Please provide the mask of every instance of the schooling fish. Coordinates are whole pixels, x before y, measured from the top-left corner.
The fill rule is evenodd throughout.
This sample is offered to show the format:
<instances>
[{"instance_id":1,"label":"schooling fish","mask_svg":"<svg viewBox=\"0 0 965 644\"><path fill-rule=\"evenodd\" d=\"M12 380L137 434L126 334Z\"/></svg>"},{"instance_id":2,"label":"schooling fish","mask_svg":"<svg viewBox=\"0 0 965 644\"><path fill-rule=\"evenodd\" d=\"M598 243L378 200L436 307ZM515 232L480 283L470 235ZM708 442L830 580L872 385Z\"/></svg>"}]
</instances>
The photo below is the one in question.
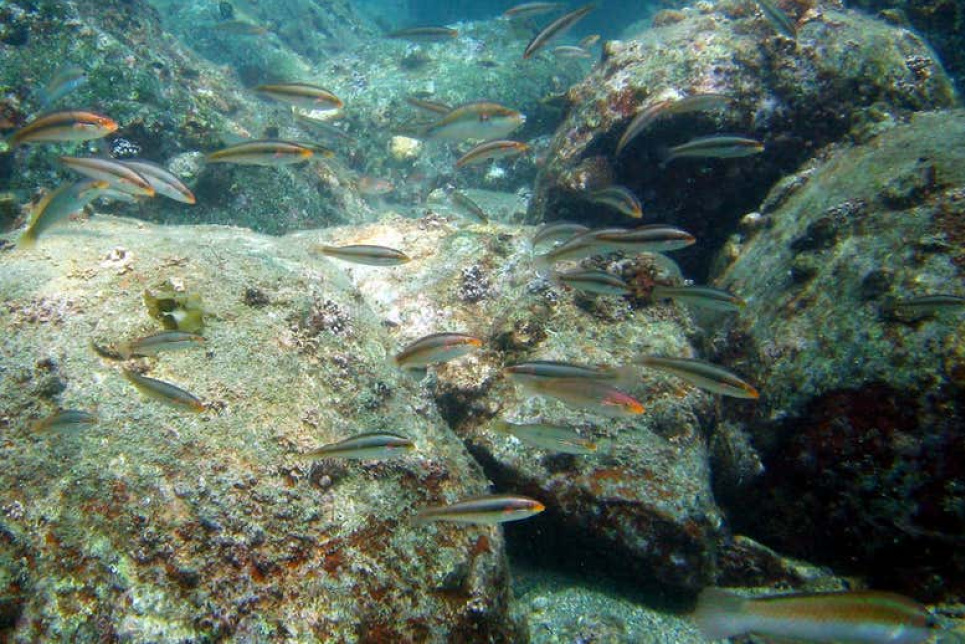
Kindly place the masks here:
<instances>
[{"instance_id":1,"label":"schooling fish","mask_svg":"<svg viewBox=\"0 0 965 644\"><path fill-rule=\"evenodd\" d=\"M631 417L645 412L643 405L633 397L608 383L597 380L582 378L537 379L525 385L533 392L545 396L554 398L568 406L596 413L611 418Z\"/></svg>"},{"instance_id":2,"label":"schooling fish","mask_svg":"<svg viewBox=\"0 0 965 644\"><path fill-rule=\"evenodd\" d=\"M119 125L109 118L89 112L79 111L59 111L41 115L12 134L8 140L11 147L29 143L83 141L101 138L117 130Z\"/></svg>"},{"instance_id":3,"label":"schooling fish","mask_svg":"<svg viewBox=\"0 0 965 644\"><path fill-rule=\"evenodd\" d=\"M64 185L50 192L34 207L28 227L18 240L17 245L21 248L30 248L35 245L38 237L51 227L82 209L101 194L108 186L108 182L92 179L86 179L80 181Z\"/></svg>"},{"instance_id":4,"label":"schooling fish","mask_svg":"<svg viewBox=\"0 0 965 644\"><path fill-rule=\"evenodd\" d=\"M162 166L149 161L137 159L126 159L117 161L130 168L142 176L149 183L156 193L176 201L189 204L197 203L194 194L172 173Z\"/></svg>"},{"instance_id":5,"label":"schooling fish","mask_svg":"<svg viewBox=\"0 0 965 644\"><path fill-rule=\"evenodd\" d=\"M38 432L83 429L89 428L97 423L97 418L94 414L81 410L70 409L60 411L40 420L33 424L33 429Z\"/></svg>"},{"instance_id":6,"label":"schooling fish","mask_svg":"<svg viewBox=\"0 0 965 644\"><path fill-rule=\"evenodd\" d=\"M433 364L451 361L481 347L484 343L480 339L470 335L459 333L436 333L421 338L411 343L395 356L395 361L397 365L405 369L420 369Z\"/></svg>"},{"instance_id":7,"label":"schooling fish","mask_svg":"<svg viewBox=\"0 0 965 644\"><path fill-rule=\"evenodd\" d=\"M762 142L749 138L731 135L713 135L709 136L696 138L684 144L676 146L664 151L662 162L667 163L679 158L736 158L754 155L763 152L765 147Z\"/></svg>"},{"instance_id":8,"label":"schooling fish","mask_svg":"<svg viewBox=\"0 0 965 644\"><path fill-rule=\"evenodd\" d=\"M438 121L427 127L424 133L425 137L430 139L460 141L467 139L489 140L503 138L525 122L525 116L519 112L496 103L488 102L473 102L456 107Z\"/></svg>"},{"instance_id":9,"label":"schooling fish","mask_svg":"<svg viewBox=\"0 0 965 644\"><path fill-rule=\"evenodd\" d=\"M551 244L565 241L577 235L588 231L589 228L581 224L566 222L554 222L543 225L539 228L531 241L531 245L535 248L547 244Z\"/></svg>"},{"instance_id":10,"label":"schooling fish","mask_svg":"<svg viewBox=\"0 0 965 644\"><path fill-rule=\"evenodd\" d=\"M545 506L538 501L524 496L508 495L491 495L474 497L446 505L426 507L417 511L412 521L418 524L433 521L445 521L472 524L492 525L529 518L545 510Z\"/></svg>"},{"instance_id":11,"label":"schooling fish","mask_svg":"<svg viewBox=\"0 0 965 644\"><path fill-rule=\"evenodd\" d=\"M411 41L439 41L453 39L458 36L458 31L452 28L436 26L422 26L398 30L390 33L386 34L386 38L410 40Z\"/></svg>"},{"instance_id":12,"label":"schooling fish","mask_svg":"<svg viewBox=\"0 0 965 644\"><path fill-rule=\"evenodd\" d=\"M162 352L181 350L202 347L205 341L204 337L194 333L172 330L167 330L120 344L113 348L124 360L134 356L154 356Z\"/></svg>"},{"instance_id":13,"label":"schooling fish","mask_svg":"<svg viewBox=\"0 0 965 644\"><path fill-rule=\"evenodd\" d=\"M946 310L957 310L965 308L965 297L952 294L929 294L892 302L888 307L894 312L900 315L912 317L933 315Z\"/></svg>"},{"instance_id":14,"label":"schooling fish","mask_svg":"<svg viewBox=\"0 0 965 644\"><path fill-rule=\"evenodd\" d=\"M589 194L589 200L594 203L605 205L614 209L623 214L633 218L642 218L642 207L639 200L634 193L624 186L617 185L613 185L602 189L594 191Z\"/></svg>"},{"instance_id":15,"label":"schooling fish","mask_svg":"<svg viewBox=\"0 0 965 644\"><path fill-rule=\"evenodd\" d=\"M561 58L565 58L588 59L592 57L591 53L582 47L570 45L562 45L553 48L551 51L554 55Z\"/></svg>"},{"instance_id":16,"label":"schooling fish","mask_svg":"<svg viewBox=\"0 0 965 644\"><path fill-rule=\"evenodd\" d=\"M549 2L530 2L515 6L505 11L502 15L503 18L512 19L519 19L530 18L534 16L561 10L565 7L565 3Z\"/></svg>"},{"instance_id":17,"label":"schooling fish","mask_svg":"<svg viewBox=\"0 0 965 644\"><path fill-rule=\"evenodd\" d=\"M738 311L745 306L744 300L724 290L705 286L682 286L676 287L659 285L655 285L652 290L653 299L670 299L703 308L721 311Z\"/></svg>"},{"instance_id":18,"label":"schooling fish","mask_svg":"<svg viewBox=\"0 0 965 644\"><path fill-rule=\"evenodd\" d=\"M503 372L513 380L525 386L535 382L551 379L580 379L606 381L619 381L626 380L632 373L622 368L553 361L535 360L512 365L504 368Z\"/></svg>"},{"instance_id":19,"label":"schooling fish","mask_svg":"<svg viewBox=\"0 0 965 644\"><path fill-rule=\"evenodd\" d=\"M330 110L343 108L344 104L342 100L333 93L326 89L318 86L306 83L278 83L260 85L254 88L255 92L265 97L304 109L313 110Z\"/></svg>"},{"instance_id":20,"label":"schooling fish","mask_svg":"<svg viewBox=\"0 0 965 644\"><path fill-rule=\"evenodd\" d=\"M409 262L411 258L399 250L376 245L349 245L338 247L319 245L315 249L324 255L350 262L374 266L395 266Z\"/></svg>"},{"instance_id":21,"label":"schooling fish","mask_svg":"<svg viewBox=\"0 0 965 644\"><path fill-rule=\"evenodd\" d=\"M597 232L591 236L598 243L609 250L619 250L638 253L657 252L663 252L682 249L695 243L696 238L688 232L675 227L663 224L652 224L629 230L618 231L604 230Z\"/></svg>"},{"instance_id":22,"label":"schooling fish","mask_svg":"<svg viewBox=\"0 0 965 644\"><path fill-rule=\"evenodd\" d=\"M701 592L693 618L703 635L711 641L753 633L762 636L779 638L783 641L800 641L830 644L844 642L855 644L921 644L935 634L933 619L924 607L909 598L897 594L873 591L790 594L758 598L745 598L718 588L708 588Z\"/></svg>"},{"instance_id":23,"label":"schooling fish","mask_svg":"<svg viewBox=\"0 0 965 644\"><path fill-rule=\"evenodd\" d=\"M455 166L460 168L490 160L515 156L525 152L530 148L527 144L520 142L508 140L496 140L483 143L474 147L456 161Z\"/></svg>"},{"instance_id":24,"label":"schooling fish","mask_svg":"<svg viewBox=\"0 0 965 644\"><path fill-rule=\"evenodd\" d=\"M50 80L40 93L41 106L45 109L60 99L87 83L88 79L86 70L76 65L68 64L58 69Z\"/></svg>"},{"instance_id":25,"label":"schooling fish","mask_svg":"<svg viewBox=\"0 0 965 644\"><path fill-rule=\"evenodd\" d=\"M452 111L452 107L444 103L423 99L413 96L406 97L406 102L412 106L422 110L436 114L445 115Z\"/></svg>"},{"instance_id":26,"label":"schooling fish","mask_svg":"<svg viewBox=\"0 0 965 644\"><path fill-rule=\"evenodd\" d=\"M570 427L540 423L528 424L517 424L498 419L492 424L493 429L498 432L511 434L523 442L538 448L545 449L567 454L582 455L593 454L597 449L597 444L581 436Z\"/></svg>"},{"instance_id":27,"label":"schooling fish","mask_svg":"<svg viewBox=\"0 0 965 644\"><path fill-rule=\"evenodd\" d=\"M777 31L786 37L792 40L796 39L796 29L794 24L786 13L778 7L774 0L755 0L758 6L766 18Z\"/></svg>"},{"instance_id":28,"label":"schooling fish","mask_svg":"<svg viewBox=\"0 0 965 644\"><path fill-rule=\"evenodd\" d=\"M464 194L456 190L449 192L449 198L455 210L460 216L473 223L484 225L488 223L488 218L483 210L474 201Z\"/></svg>"},{"instance_id":29,"label":"schooling fish","mask_svg":"<svg viewBox=\"0 0 965 644\"><path fill-rule=\"evenodd\" d=\"M144 376L128 369L122 369L124 377L130 382L144 395L171 406L199 413L205 411L205 406L203 402L192 394L170 383Z\"/></svg>"},{"instance_id":30,"label":"schooling fish","mask_svg":"<svg viewBox=\"0 0 965 644\"><path fill-rule=\"evenodd\" d=\"M351 459L383 459L402 456L416 448L415 444L409 439L396 434L385 432L371 432L360 434L335 443L329 444L308 452L296 455L298 459L314 460L330 458Z\"/></svg>"},{"instance_id":31,"label":"schooling fish","mask_svg":"<svg viewBox=\"0 0 965 644\"><path fill-rule=\"evenodd\" d=\"M706 111L719 108L732 102L733 98L727 95L712 93L695 94L676 100L667 100L659 101L645 108L634 117L621 137L618 143L615 154L619 155L624 148L635 138L656 121L664 117L699 111Z\"/></svg>"},{"instance_id":32,"label":"schooling fish","mask_svg":"<svg viewBox=\"0 0 965 644\"><path fill-rule=\"evenodd\" d=\"M274 166L298 163L305 161L312 157L314 153L312 149L304 145L294 142L272 139L263 139L243 142L211 153L206 156L206 160L210 163L231 163L243 165Z\"/></svg>"},{"instance_id":33,"label":"schooling fish","mask_svg":"<svg viewBox=\"0 0 965 644\"><path fill-rule=\"evenodd\" d=\"M533 54L553 39L562 35L565 33L596 7L595 3L591 3L580 7L562 16L551 23L536 35L530 42L525 49L522 57L526 59L530 58Z\"/></svg>"},{"instance_id":34,"label":"schooling fish","mask_svg":"<svg viewBox=\"0 0 965 644\"><path fill-rule=\"evenodd\" d=\"M619 277L605 271L596 269L578 270L553 274L554 281L584 292L605 295L626 295L632 292L629 285Z\"/></svg>"},{"instance_id":35,"label":"schooling fish","mask_svg":"<svg viewBox=\"0 0 965 644\"><path fill-rule=\"evenodd\" d=\"M109 186L121 192L137 197L151 197L155 196L155 190L146 178L129 166L114 159L97 157L64 157L58 159L67 167L81 174L96 180L107 182Z\"/></svg>"},{"instance_id":36,"label":"schooling fish","mask_svg":"<svg viewBox=\"0 0 965 644\"><path fill-rule=\"evenodd\" d=\"M639 364L656 369L661 370L683 379L700 388L716 393L727 396L749 399L759 399L759 392L751 385L735 375L716 365L701 360L651 356L642 356L635 361Z\"/></svg>"}]
</instances>

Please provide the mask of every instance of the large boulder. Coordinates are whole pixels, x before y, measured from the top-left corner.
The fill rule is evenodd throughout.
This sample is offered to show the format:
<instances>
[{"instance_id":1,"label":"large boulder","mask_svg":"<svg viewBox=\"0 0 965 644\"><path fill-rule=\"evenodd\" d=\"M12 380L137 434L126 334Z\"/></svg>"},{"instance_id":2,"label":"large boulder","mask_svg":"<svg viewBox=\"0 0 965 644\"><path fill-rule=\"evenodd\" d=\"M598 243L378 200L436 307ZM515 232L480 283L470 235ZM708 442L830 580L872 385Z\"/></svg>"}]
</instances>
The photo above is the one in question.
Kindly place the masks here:
<instances>
[{"instance_id":1,"label":"large boulder","mask_svg":"<svg viewBox=\"0 0 965 644\"><path fill-rule=\"evenodd\" d=\"M626 41L607 43L604 59L585 80L570 89L571 110L556 134L537 184L529 215L532 221L559 219L628 224L628 219L587 199L587 192L615 183L629 187L641 199L646 220L678 223L697 235L702 244L681 254L685 266L701 275L706 273L707 249L719 247L742 214L754 208L777 179L794 169L820 147L851 132L860 136L877 122L919 110L952 105L955 99L952 85L930 47L915 34L859 13L832 6L793 2L781 5L798 28L796 42L779 35L750 2L732 0L720 3L698 3L693 7L657 15L655 26ZM726 109L661 119L615 156L618 141L637 112L657 102L705 92L726 94L735 100ZM721 132L746 135L765 142L765 152L750 159L680 159L661 165L661 150L700 136Z\"/></svg>"},{"instance_id":2,"label":"large boulder","mask_svg":"<svg viewBox=\"0 0 965 644\"><path fill-rule=\"evenodd\" d=\"M755 415L742 418L763 458L764 476L742 478L732 473L745 450L720 449L719 488L738 527L781 550L869 575L875 585L904 588L921 598L964 591L965 565L959 546L965 523L965 446L961 439L964 427L965 317L961 305L940 310L908 306L921 296L941 293L962 295L965 196L965 113L951 111L920 114L861 145L833 150L780 183L722 254L718 281L747 297L748 309L729 334L716 337L719 356L741 356L763 393Z\"/></svg>"},{"instance_id":3,"label":"large boulder","mask_svg":"<svg viewBox=\"0 0 965 644\"><path fill-rule=\"evenodd\" d=\"M610 574L635 577L663 590L694 591L717 576L717 548L724 533L710 488L704 432L714 414L713 396L656 373L631 369L625 388L642 402L647 411L632 418L606 418L591 411L570 408L521 389L501 373L505 365L535 359L627 366L641 353L682 356L694 354L691 338L699 334L687 311L664 304L647 306L644 298L593 298L552 286L535 271L528 242L532 229L497 225L467 228L454 234L449 225L429 217L420 221L398 221L390 229L376 225L335 231L338 243L378 243L407 249L419 260L410 270L390 274L366 267L347 269L364 297L390 326L398 350L416 338L439 331L466 331L486 340L486 350L431 370L425 385L446 420L499 487L521 491L544 501L549 508L542 519L511 528L521 550L555 563L582 561ZM497 420L567 424L600 444L596 455L572 456L534 448L496 430ZM645 284L653 267L645 260L612 261L610 270ZM485 192L471 193L493 213ZM723 404L749 408L753 403L729 400Z\"/></svg>"},{"instance_id":4,"label":"large boulder","mask_svg":"<svg viewBox=\"0 0 965 644\"><path fill-rule=\"evenodd\" d=\"M308 254L309 245L321 237L268 238L239 229L212 227L160 227L101 215L84 224L68 223L42 236L35 250L16 249L5 241L0 257L0 323L4 330L0 376L2 448L0 541L0 635L17 641L64 640L196 641L213 639L347 641L522 641L508 615L509 588L503 537L497 529L448 525L410 526L414 507L486 492L488 482L415 383L382 358L395 348L380 319L345 278L341 267ZM92 349L160 330L142 301L145 289L157 294L164 288L179 296L200 295L205 318L205 347L124 362L106 359ZM356 433L375 430L401 432L417 442L417 452L394 461L305 463L294 455ZM141 395L124 378L119 367L141 368L202 398L206 409L200 413L174 409ZM32 424L62 407L96 412L98 424L85 429L40 431Z\"/></svg>"}]
</instances>

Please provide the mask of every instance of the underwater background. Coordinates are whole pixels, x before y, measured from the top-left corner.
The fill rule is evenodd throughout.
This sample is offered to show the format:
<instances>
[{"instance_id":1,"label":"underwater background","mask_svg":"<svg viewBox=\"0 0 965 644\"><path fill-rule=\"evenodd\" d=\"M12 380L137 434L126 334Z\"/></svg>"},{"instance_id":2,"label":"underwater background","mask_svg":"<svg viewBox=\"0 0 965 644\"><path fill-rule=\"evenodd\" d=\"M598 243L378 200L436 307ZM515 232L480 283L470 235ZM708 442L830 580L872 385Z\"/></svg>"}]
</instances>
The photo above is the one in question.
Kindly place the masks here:
<instances>
[{"instance_id":1,"label":"underwater background","mask_svg":"<svg viewBox=\"0 0 965 644\"><path fill-rule=\"evenodd\" d=\"M965 110L965 4L959 0L670 0L581 4L397 0L0 0L0 642L646 642L762 641L957 642L965 637Z\"/></svg>"}]
</instances>

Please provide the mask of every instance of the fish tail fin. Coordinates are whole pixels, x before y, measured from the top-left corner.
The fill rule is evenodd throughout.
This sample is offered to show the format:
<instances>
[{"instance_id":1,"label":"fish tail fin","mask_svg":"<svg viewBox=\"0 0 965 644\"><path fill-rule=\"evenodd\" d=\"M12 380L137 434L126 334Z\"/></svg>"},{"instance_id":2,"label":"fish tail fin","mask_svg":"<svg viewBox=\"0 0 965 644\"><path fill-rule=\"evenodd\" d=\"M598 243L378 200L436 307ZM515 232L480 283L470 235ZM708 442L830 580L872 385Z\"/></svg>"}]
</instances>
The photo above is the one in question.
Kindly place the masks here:
<instances>
[{"instance_id":1,"label":"fish tail fin","mask_svg":"<svg viewBox=\"0 0 965 644\"><path fill-rule=\"evenodd\" d=\"M414 526L419 526L424 525L431 522L431 516L427 513L425 507L416 511L409 519L409 523Z\"/></svg>"},{"instance_id":2,"label":"fish tail fin","mask_svg":"<svg viewBox=\"0 0 965 644\"><path fill-rule=\"evenodd\" d=\"M700 593L695 611L692 616L702 634L710 640L716 640L743 634L746 629L745 608L746 600L739 596L718 588L712 587L704 590Z\"/></svg>"},{"instance_id":3,"label":"fish tail fin","mask_svg":"<svg viewBox=\"0 0 965 644\"><path fill-rule=\"evenodd\" d=\"M658 146L655 151L659 162L659 166L661 169L666 167L673 158L673 154L669 148L665 146Z\"/></svg>"},{"instance_id":4,"label":"fish tail fin","mask_svg":"<svg viewBox=\"0 0 965 644\"><path fill-rule=\"evenodd\" d=\"M510 433L509 431L511 426L509 422L501 418L499 418L494 420L491 426L492 430L499 433Z\"/></svg>"},{"instance_id":5,"label":"fish tail fin","mask_svg":"<svg viewBox=\"0 0 965 644\"><path fill-rule=\"evenodd\" d=\"M24 249L31 249L36 246L37 236L33 230L27 229L20 237L16 243L17 248Z\"/></svg>"},{"instance_id":6,"label":"fish tail fin","mask_svg":"<svg viewBox=\"0 0 965 644\"><path fill-rule=\"evenodd\" d=\"M634 365L623 365L621 366L613 366L607 368L607 372L612 375L615 382L618 386L628 387L638 380L638 367Z\"/></svg>"},{"instance_id":7,"label":"fish tail fin","mask_svg":"<svg viewBox=\"0 0 965 644\"><path fill-rule=\"evenodd\" d=\"M549 253L534 256L534 267L538 276L547 280L553 282L553 278L554 272L552 268L552 261Z\"/></svg>"}]
</instances>

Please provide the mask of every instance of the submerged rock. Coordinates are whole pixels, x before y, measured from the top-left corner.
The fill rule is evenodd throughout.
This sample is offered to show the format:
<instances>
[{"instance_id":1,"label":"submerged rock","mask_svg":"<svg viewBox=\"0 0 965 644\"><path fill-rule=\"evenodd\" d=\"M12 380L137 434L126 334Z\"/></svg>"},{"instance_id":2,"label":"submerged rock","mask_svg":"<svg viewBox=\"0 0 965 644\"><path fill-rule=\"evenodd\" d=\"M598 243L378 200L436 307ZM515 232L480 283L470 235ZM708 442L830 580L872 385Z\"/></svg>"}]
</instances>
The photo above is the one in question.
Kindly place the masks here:
<instances>
[{"instance_id":1,"label":"submerged rock","mask_svg":"<svg viewBox=\"0 0 965 644\"><path fill-rule=\"evenodd\" d=\"M763 390L756 415L744 419L763 461L764 474L758 478L727 476L721 492L738 527L781 550L869 575L874 585L904 589L922 599L962 592L965 567L959 548L965 525L965 450L961 438L964 426L965 313L962 309L908 311L902 305L921 296L939 293L963 295L965 180L965 112L923 113L859 146L841 148L811 163L773 190L760 210L767 224L732 240L733 256L722 257L720 283L744 295L749 304L734 333L718 342L720 355L739 356Z\"/></svg>"},{"instance_id":2,"label":"submerged rock","mask_svg":"<svg viewBox=\"0 0 965 644\"><path fill-rule=\"evenodd\" d=\"M533 230L498 225L472 226L455 233L448 224L430 218L393 223L390 234L383 225L333 231L339 244L377 243L406 249L415 260L404 272L390 274L365 267L347 268L360 291L390 328L398 350L419 337L438 332L467 332L485 340L485 348L455 362L432 368L425 385L444 417L499 488L515 490L542 500L549 508L539 520L511 526L515 546L548 561L590 566L603 572L645 580L646 585L679 592L696 590L716 577L716 547L723 531L710 488L703 429L713 414L712 396L662 375L630 367L622 387L642 402L646 412L632 418L609 419L590 410L572 408L521 389L500 371L511 363L539 359L629 367L638 354L690 355L694 350L688 338L697 332L686 311L667 304L638 306L621 297L592 298L554 287L536 273L528 243ZM569 425L600 445L595 454L581 456L567 455L526 445L494 428L499 418L515 422L543 422ZM628 260L608 266L616 273L636 265ZM753 405L729 400L724 405Z\"/></svg>"},{"instance_id":3,"label":"submerged rock","mask_svg":"<svg viewBox=\"0 0 965 644\"><path fill-rule=\"evenodd\" d=\"M383 359L392 348L382 325L335 264L307 253L312 238L267 238L238 229L209 227L162 228L103 216L81 224L66 224L43 236L35 252L6 248L0 255L0 322L5 330L0 373L0 417L4 428L0 544L0 634L19 640L96 640L173 641L219 639L350 641L521 641L508 615L509 588L502 532L487 527L409 524L414 508L485 492L487 483L458 440L412 382ZM105 346L161 330L142 303L143 291L166 286L203 296L205 346L121 363L101 358L88 343ZM359 432L375 430L403 433L419 446L413 455L386 461L304 463L295 455ZM171 408L143 396L122 377L121 364L186 389L206 403L201 414ZM84 429L37 432L31 425L61 407L95 412L98 424Z\"/></svg>"},{"instance_id":4,"label":"submerged rock","mask_svg":"<svg viewBox=\"0 0 965 644\"><path fill-rule=\"evenodd\" d=\"M612 182L630 188L641 199L645 221L678 223L698 236L701 245L681 254L685 266L698 275L706 271L707 248L719 248L741 215L752 209L774 182L808 158L815 149L850 133L861 137L878 122L901 117L912 111L954 105L953 87L933 52L917 35L862 14L809 3L784 4L798 28L796 42L775 34L774 27L756 12L754 2L697 3L681 11L678 19L646 30L628 41L607 43L604 61L582 82L569 89L572 109L556 134L536 186L530 220L559 219L628 224L633 222L587 200L587 194ZM636 113L648 105L697 93L722 93L735 99L727 108L660 119L615 157L617 142ZM662 150L698 137L718 133L742 134L765 142L764 153L745 159L678 159L662 166Z\"/></svg>"}]
</instances>

